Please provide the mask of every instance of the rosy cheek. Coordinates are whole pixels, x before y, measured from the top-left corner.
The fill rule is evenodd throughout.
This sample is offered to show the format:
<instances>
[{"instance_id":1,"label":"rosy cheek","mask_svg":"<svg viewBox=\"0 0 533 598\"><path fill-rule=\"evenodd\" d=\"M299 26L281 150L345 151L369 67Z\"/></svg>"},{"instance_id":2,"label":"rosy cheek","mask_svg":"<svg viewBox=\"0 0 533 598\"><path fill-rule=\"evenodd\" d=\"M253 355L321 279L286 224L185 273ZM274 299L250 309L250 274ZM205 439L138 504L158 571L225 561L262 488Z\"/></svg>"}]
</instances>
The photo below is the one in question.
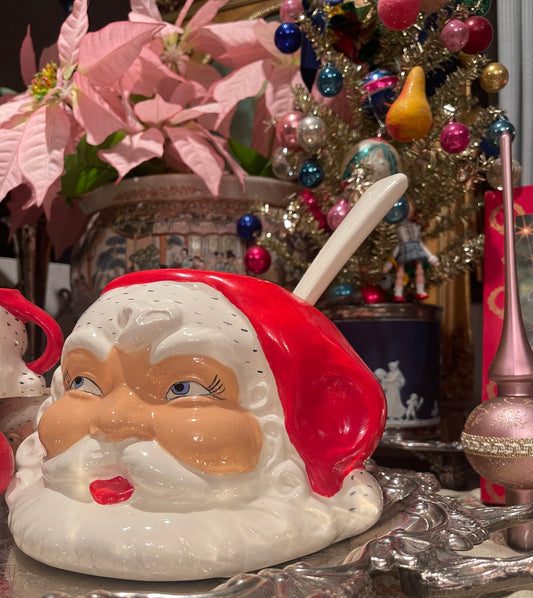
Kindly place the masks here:
<instances>
[{"instance_id":1,"label":"rosy cheek","mask_svg":"<svg viewBox=\"0 0 533 598\"><path fill-rule=\"evenodd\" d=\"M170 406L160 412L156 427L156 438L160 445L177 459L204 472L219 474L251 472L255 467L259 459L262 445L262 435L259 423L251 414L243 410L212 407L188 408L177 408Z\"/></svg>"}]
</instances>

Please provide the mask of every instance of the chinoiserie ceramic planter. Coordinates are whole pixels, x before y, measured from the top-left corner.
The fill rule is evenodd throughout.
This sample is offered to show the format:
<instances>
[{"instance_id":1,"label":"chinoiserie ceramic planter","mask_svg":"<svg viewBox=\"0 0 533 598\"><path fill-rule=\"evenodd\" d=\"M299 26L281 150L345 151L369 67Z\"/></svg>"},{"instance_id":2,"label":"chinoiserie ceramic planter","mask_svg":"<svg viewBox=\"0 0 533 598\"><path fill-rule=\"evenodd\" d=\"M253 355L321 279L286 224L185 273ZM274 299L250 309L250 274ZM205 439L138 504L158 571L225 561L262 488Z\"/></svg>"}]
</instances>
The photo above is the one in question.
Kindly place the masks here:
<instances>
[{"instance_id":1,"label":"chinoiserie ceramic planter","mask_svg":"<svg viewBox=\"0 0 533 598\"><path fill-rule=\"evenodd\" d=\"M381 382L387 398L387 415L385 437L419 440L439 437L440 431L439 405L441 345L440 326L442 307L434 305L419 303L381 303L379 304L348 305L326 308L325 312L333 321Z\"/></svg>"},{"instance_id":2,"label":"chinoiserie ceramic planter","mask_svg":"<svg viewBox=\"0 0 533 598\"><path fill-rule=\"evenodd\" d=\"M201 178L193 174L168 174L126 179L115 185L108 185L81 199L81 206L90 215L86 232L74 248L71 263L71 281L74 310L78 315L95 300L108 282L127 272L157 268L186 268L245 273L243 258L248 246L236 233L236 224L239 218L261 204L268 204L273 211L282 210L287 204L287 198L298 188L294 184L261 177L246 177L244 190L236 176L223 176L218 199L211 196ZM274 259L272 267L261 277L278 282L281 278L281 267Z\"/></svg>"}]
</instances>

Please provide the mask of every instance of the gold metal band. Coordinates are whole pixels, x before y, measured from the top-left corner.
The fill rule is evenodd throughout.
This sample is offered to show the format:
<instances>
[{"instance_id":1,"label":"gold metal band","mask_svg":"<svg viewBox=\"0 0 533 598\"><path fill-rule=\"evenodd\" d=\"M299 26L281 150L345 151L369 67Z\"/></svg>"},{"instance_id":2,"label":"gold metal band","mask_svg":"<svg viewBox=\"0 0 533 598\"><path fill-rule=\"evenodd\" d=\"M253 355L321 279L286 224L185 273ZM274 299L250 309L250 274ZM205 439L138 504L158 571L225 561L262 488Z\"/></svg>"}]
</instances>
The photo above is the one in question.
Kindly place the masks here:
<instances>
[{"instance_id":1,"label":"gold metal band","mask_svg":"<svg viewBox=\"0 0 533 598\"><path fill-rule=\"evenodd\" d=\"M533 438L525 438L521 439L509 438L481 436L462 432L461 437L461 441L463 449L466 453L482 456L493 457L500 457L502 456L510 458L527 457L533 457Z\"/></svg>"}]
</instances>

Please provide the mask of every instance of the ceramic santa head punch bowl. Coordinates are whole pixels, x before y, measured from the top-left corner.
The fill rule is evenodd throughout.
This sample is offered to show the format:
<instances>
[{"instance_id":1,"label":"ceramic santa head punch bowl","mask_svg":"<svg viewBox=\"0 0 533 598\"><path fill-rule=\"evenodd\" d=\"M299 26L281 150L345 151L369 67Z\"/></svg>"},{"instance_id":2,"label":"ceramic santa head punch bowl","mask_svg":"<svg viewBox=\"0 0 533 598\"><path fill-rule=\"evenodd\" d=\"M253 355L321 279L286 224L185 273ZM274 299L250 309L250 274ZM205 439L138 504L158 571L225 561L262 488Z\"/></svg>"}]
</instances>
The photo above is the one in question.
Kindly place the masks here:
<instances>
[{"instance_id":1,"label":"ceramic santa head punch bowl","mask_svg":"<svg viewBox=\"0 0 533 598\"><path fill-rule=\"evenodd\" d=\"M279 563L320 549L336 541L366 530L380 517L382 501L380 488L363 463L376 447L385 424L385 398L378 382L330 320L304 299L320 292L316 283L305 276L293 294L272 283L239 275L188 270L156 270L129 274L113 281L81 318L64 345L61 366L54 375L51 398L42 413L36 433L24 441L17 453L19 469L5 497L10 508L9 525L16 543L26 554L53 566L97 575L146 580L176 580L226 576ZM395 186L390 205L404 192L404 185Z\"/></svg>"}]
</instances>

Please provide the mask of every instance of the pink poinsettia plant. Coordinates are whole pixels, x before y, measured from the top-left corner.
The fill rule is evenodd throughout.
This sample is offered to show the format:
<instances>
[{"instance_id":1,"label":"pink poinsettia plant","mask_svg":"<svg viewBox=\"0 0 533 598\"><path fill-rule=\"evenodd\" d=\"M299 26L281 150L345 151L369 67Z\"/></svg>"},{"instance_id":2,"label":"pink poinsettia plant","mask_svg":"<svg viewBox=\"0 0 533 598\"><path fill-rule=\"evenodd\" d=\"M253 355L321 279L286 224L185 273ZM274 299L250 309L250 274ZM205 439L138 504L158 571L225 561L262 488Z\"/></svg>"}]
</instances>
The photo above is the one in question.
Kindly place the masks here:
<instances>
[{"instance_id":1,"label":"pink poinsettia plant","mask_svg":"<svg viewBox=\"0 0 533 598\"><path fill-rule=\"evenodd\" d=\"M87 0L75 0L71 13L63 24L55 47L45 50L37 67L29 30L21 47L21 71L28 88L24 93L3 96L0 106L0 201L10 192L17 211L13 220L19 224L24 221L24 213L44 212L48 219L63 199L78 197L106 183L117 182L126 176L171 172L193 172L200 176L213 196L217 195L222 176L229 171L242 180L246 174L242 164L247 161L257 164L257 157L263 156L262 169L268 160L272 133L266 135L265 123L272 122L291 106L293 86L302 83L294 57L282 54L274 45L275 24L263 20L216 23L212 21L228 0L209 0L189 19L188 14L194 0L187 0L174 23L164 22L154 0L131 0L129 20L114 22L95 32L88 32ZM230 130L239 102L246 98L256 98L253 150L245 149L230 138ZM211 64L196 58L207 56L230 72L224 76Z\"/></svg>"}]
</instances>

